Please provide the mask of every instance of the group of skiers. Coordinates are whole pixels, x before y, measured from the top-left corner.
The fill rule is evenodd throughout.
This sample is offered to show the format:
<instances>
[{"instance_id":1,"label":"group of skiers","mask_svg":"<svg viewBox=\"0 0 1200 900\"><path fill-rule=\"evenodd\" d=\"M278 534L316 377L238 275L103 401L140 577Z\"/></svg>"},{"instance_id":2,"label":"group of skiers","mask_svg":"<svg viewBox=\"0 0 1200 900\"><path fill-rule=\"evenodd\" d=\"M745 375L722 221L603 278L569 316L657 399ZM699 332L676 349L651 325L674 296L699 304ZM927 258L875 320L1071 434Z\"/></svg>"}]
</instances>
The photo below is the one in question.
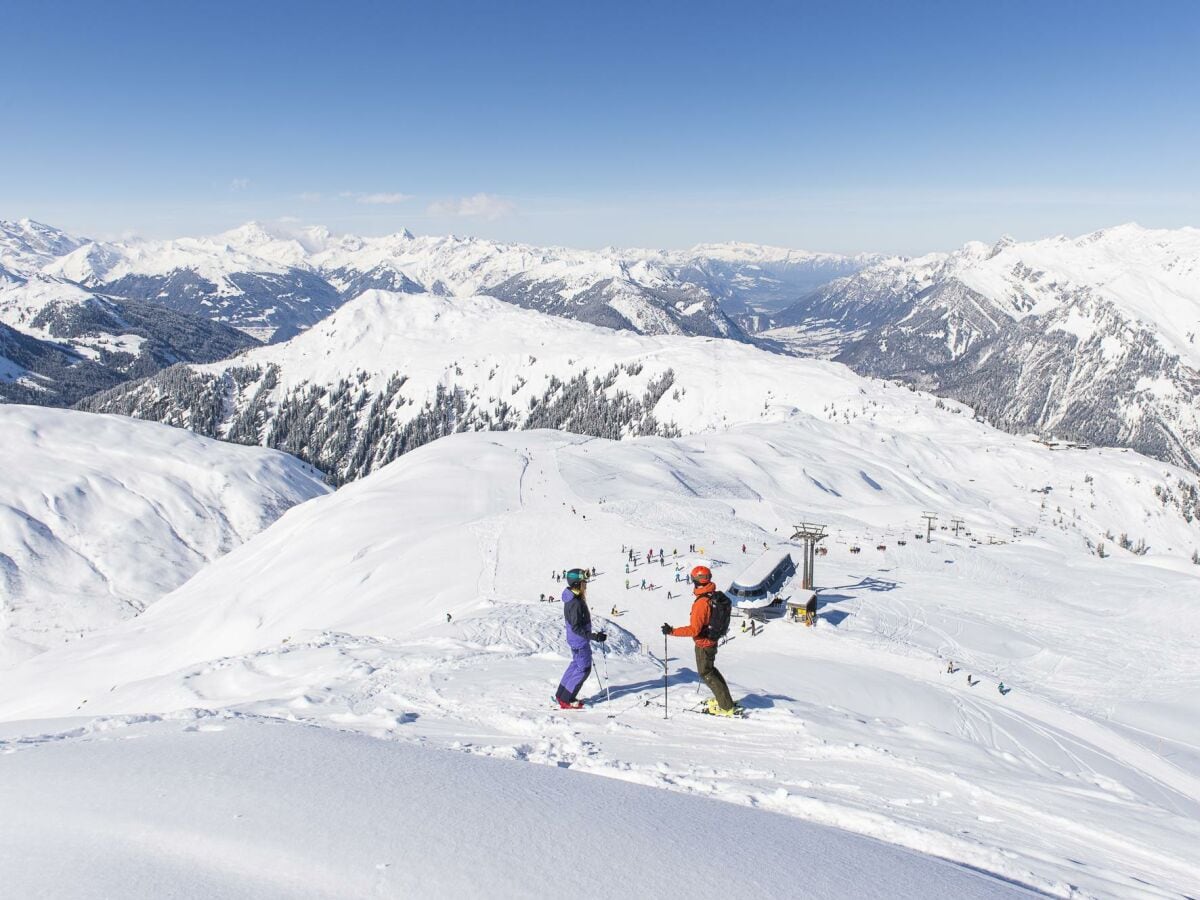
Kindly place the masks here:
<instances>
[{"instance_id":1,"label":"group of skiers","mask_svg":"<svg viewBox=\"0 0 1200 900\"><path fill-rule=\"evenodd\" d=\"M690 576L694 596L688 625L676 627L664 622L661 630L664 636L691 637L694 644L697 672L715 696L708 701L706 712L715 715L732 716L738 713L725 680L715 665L718 642L728 629L731 610L730 600L714 585L711 571L707 566L699 565L691 569ZM561 709L579 709L584 705L577 697L592 668L592 643L604 644L608 637L604 631L592 631L592 623L586 595L590 573L588 569L575 568L564 573L567 585L562 594L567 642L573 655L554 696Z\"/></svg>"}]
</instances>

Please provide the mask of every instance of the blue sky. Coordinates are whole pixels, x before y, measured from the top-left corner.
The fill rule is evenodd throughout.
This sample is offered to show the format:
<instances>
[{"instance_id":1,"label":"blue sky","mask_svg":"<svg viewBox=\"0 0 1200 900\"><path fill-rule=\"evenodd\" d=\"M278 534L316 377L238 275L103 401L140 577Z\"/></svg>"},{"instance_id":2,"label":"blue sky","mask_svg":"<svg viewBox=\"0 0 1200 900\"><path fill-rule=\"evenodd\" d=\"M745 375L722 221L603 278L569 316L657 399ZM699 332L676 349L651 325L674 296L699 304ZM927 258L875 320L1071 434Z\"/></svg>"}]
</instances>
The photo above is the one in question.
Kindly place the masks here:
<instances>
[{"instance_id":1,"label":"blue sky","mask_svg":"<svg viewBox=\"0 0 1200 900\"><path fill-rule=\"evenodd\" d=\"M28 216L93 236L167 236L223 230L250 219L320 223L337 231L454 233L577 246L687 246L702 241L741 240L833 251L925 252L1010 233L1020 238L1086 231L1132 219L1154 227L1200 223L1200 2L653 3L559 3L8 3L0 101L0 219Z\"/></svg>"}]
</instances>

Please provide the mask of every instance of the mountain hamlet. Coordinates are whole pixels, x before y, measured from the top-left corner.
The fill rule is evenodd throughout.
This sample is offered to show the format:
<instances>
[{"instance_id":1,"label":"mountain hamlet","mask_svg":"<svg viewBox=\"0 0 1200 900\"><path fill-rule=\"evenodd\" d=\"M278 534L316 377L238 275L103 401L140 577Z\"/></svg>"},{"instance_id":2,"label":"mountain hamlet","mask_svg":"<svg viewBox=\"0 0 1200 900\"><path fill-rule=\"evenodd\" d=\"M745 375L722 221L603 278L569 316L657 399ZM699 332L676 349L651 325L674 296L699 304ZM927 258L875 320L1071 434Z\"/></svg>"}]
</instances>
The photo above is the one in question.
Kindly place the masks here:
<instances>
[{"instance_id":1,"label":"mountain hamlet","mask_svg":"<svg viewBox=\"0 0 1200 900\"><path fill-rule=\"evenodd\" d=\"M23 219L0 226L0 809L29 811L0 817L0 884L33 896L53 870L83 896L110 897L133 879L141 896L350 896L477 892L483 870L495 896L652 894L897 897L1189 897L1200 890L1200 322L1200 229L1153 230L1127 224L1075 238L977 244L921 257L843 256L729 242L683 251L545 248L460 237L362 237L252 223L212 237L103 243ZM717 657L739 715L706 716L710 679L680 631L707 576L724 592L764 593L763 604L737 602ZM552 699L564 665L577 654L563 616L590 605L581 709ZM769 585L746 583L760 554L790 554L797 568ZM697 872L694 847L722 836L731 864ZM587 836L583 860L561 858L563 829ZM593 859L602 841L625 857L621 871ZM514 854L507 832L529 835Z\"/></svg>"}]
</instances>

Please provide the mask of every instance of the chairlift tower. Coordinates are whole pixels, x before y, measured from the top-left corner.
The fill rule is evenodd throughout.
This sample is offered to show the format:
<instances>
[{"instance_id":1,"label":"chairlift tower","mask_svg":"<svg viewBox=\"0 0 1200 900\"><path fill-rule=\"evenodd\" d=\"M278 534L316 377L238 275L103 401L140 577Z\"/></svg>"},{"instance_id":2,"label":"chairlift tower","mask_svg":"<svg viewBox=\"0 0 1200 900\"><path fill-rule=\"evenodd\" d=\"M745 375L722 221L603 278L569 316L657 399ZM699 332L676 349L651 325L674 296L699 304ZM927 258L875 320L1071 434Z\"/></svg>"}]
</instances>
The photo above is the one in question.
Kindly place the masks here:
<instances>
[{"instance_id":1,"label":"chairlift tower","mask_svg":"<svg viewBox=\"0 0 1200 900\"><path fill-rule=\"evenodd\" d=\"M937 518L937 514L930 512L922 512L922 518L926 521L927 527L927 531L926 538L928 544L931 540L931 534L933 525Z\"/></svg>"},{"instance_id":2,"label":"chairlift tower","mask_svg":"<svg viewBox=\"0 0 1200 900\"><path fill-rule=\"evenodd\" d=\"M958 517L953 517L950 524L954 532L955 537L957 538L961 529L966 525L963 519Z\"/></svg>"},{"instance_id":3,"label":"chairlift tower","mask_svg":"<svg viewBox=\"0 0 1200 900\"><path fill-rule=\"evenodd\" d=\"M804 522L796 526L791 540L803 541L803 565L802 588L806 590L812 590L814 581L816 544L828 535L827 526L820 524Z\"/></svg>"}]
</instances>

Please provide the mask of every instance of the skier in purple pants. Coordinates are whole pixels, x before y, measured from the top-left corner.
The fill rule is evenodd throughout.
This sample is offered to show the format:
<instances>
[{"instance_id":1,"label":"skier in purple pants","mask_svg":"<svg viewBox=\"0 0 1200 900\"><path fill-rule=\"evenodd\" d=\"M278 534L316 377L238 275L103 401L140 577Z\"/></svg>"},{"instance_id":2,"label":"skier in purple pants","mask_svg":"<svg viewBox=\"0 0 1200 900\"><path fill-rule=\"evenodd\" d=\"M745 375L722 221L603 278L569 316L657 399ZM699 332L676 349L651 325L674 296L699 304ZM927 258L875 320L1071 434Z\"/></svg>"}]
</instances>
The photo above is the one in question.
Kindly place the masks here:
<instances>
[{"instance_id":1,"label":"skier in purple pants","mask_svg":"<svg viewBox=\"0 0 1200 900\"><path fill-rule=\"evenodd\" d=\"M591 619L586 600L586 589L589 576L587 570L575 567L566 573L567 587L562 594L567 641L572 653L572 659L559 684L555 699L561 709L581 709L584 703L576 698L579 691L591 672L592 664L591 641L602 643L606 640L605 632L591 632Z\"/></svg>"}]
</instances>

